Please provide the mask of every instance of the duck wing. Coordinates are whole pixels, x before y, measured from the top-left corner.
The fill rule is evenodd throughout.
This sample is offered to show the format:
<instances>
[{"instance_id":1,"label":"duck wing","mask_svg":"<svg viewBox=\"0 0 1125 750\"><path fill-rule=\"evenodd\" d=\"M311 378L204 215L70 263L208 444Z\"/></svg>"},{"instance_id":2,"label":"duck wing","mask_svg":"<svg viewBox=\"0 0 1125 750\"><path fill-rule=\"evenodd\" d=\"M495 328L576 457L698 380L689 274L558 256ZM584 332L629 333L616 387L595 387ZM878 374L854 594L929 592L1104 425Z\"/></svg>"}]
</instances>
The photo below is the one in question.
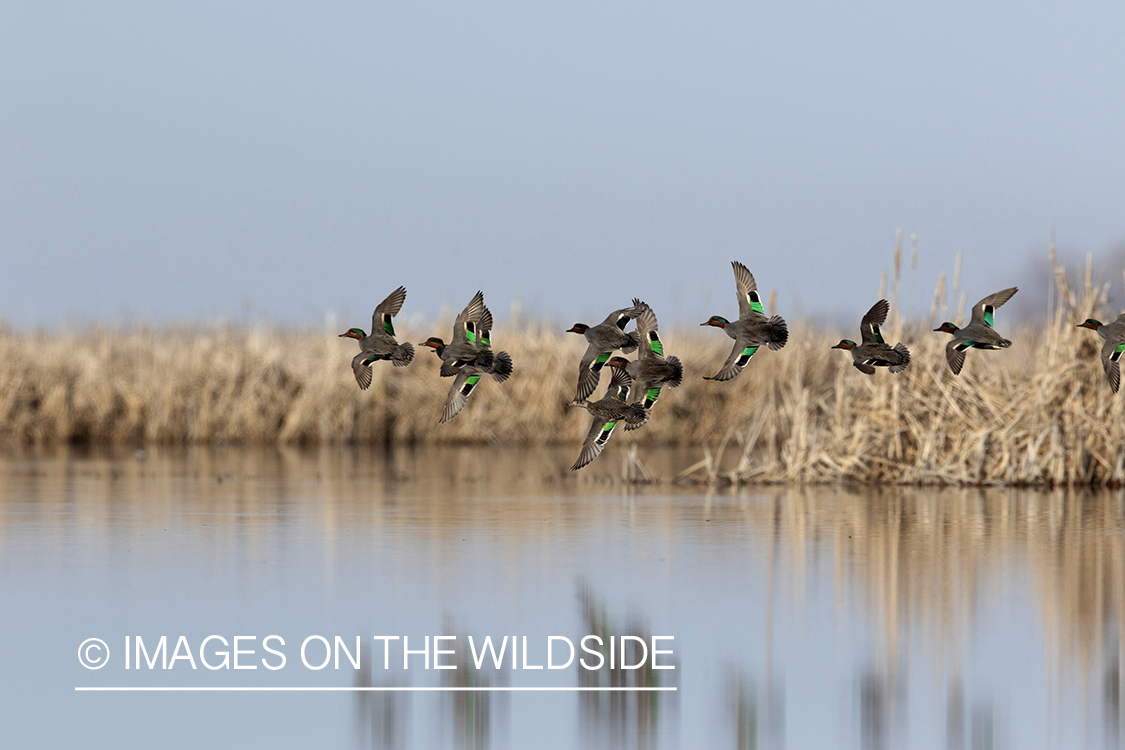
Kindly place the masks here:
<instances>
[{"instance_id":1,"label":"duck wing","mask_svg":"<svg viewBox=\"0 0 1125 750\"><path fill-rule=\"evenodd\" d=\"M736 283L739 306L740 318L744 318L754 312L764 314L759 295L756 281L753 275L744 265L737 261L732 261Z\"/></svg>"},{"instance_id":2,"label":"duck wing","mask_svg":"<svg viewBox=\"0 0 1125 750\"><path fill-rule=\"evenodd\" d=\"M741 372L759 347L748 343L744 338L741 337L735 341L732 351L718 373L712 377L705 377L704 379L719 381L726 381L734 378Z\"/></svg>"},{"instance_id":3,"label":"duck wing","mask_svg":"<svg viewBox=\"0 0 1125 750\"><path fill-rule=\"evenodd\" d=\"M584 442L579 456L570 470L575 471L584 467L594 460L603 450L616 425L616 421L611 422L600 418L595 418Z\"/></svg>"},{"instance_id":4,"label":"duck wing","mask_svg":"<svg viewBox=\"0 0 1125 750\"><path fill-rule=\"evenodd\" d=\"M610 326L614 326L623 331L627 325L629 320L636 318L640 314L641 310L635 307L618 309L609 314L605 320L599 325Z\"/></svg>"},{"instance_id":5,"label":"duck wing","mask_svg":"<svg viewBox=\"0 0 1125 750\"><path fill-rule=\"evenodd\" d=\"M885 323L889 310L889 302L885 299L881 299L872 306L862 319L860 324L861 334L861 343L885 343L879 329Z\"/></svg>"},{"instance_id":6,"label":"duck wing","mask_svg":"<svg viewBox=\"0 0 1125 750\"><path fill-rule=\"evenodd\" d=\"M372 318L372 335L386 334L392 337L395 336L392 320L394 316L398 314L405 300L407 292L405 286L400 286L389 295L375 308Z\"/></svg>"},{"instance_id":7,"label":"duck wing","mask_svg":"<svg viewBox=\"0 0 1125 750\"><path fill-rule=\"evenodd\" d=\"M487 349L491 348L491 344L490 337L493 326L493 317L491 312L487 306L483 306L483 311L477 324L477 330L479 334L477 344L483 348Z\"/></svg>"},{"instance_id":8,"label":"duck wing","mask_svg":"<svg viewBox=\"0 0 1125 750\"><path fill-rule=\"evenodd\" d=\"M371 367L362 363L371 354L365 350L353 357L351 364L357 382L361 390L365 390L371 385L372 379Z\"/></svg>"},{"instance_id":9,"label":"duck wing","mask_svg":"<svg viewBox=\"0 0 1125 750\"><path fill-rule=\"evenodd\" d=\"M853 360L853 365L862 372L868 375L874 375L876 371L875 367L863 361Z\"/></svg>"},{"instance_id":10,"label":"duck wing","mask_svg":"<svg viewBox=\"0 0 1125 750\"><path fill-rule=\"evenodd\" d=\"M1108 335L1101 352L1101 359L1105 373L1113 392L1117 393L1120 387L1120 365L1119 361L1125 349L1125 333L1118 331L1116 335Z\"/></svg>"},{"instance_id":11,"label":"duck wing","mask_svg":"<svg viewBox=\"0 0 1125 750\"><path fill-rule=\"evenodd\" d=\"M469 397L480 380L482 375L475 373L471 373L464 368L457 376L447 396L440 422L445 423L456 417L466 404Z\"/></svg>"},{"instance_id":12,"label":"duck wing","mask_svg":"<svg viewBox=\"0 0 1125 750\"><path fill-rule=\"evenodd\" d=\"M477 332L480 320L485 310L483 293L479 290L464 309L457 317L454 322L452 343L467 341L472 344L476 344Z\"/></svg>"},{"instance_id":13,"label":"duck wing","mask_svg":"<svg viewBox=\"0 0 1125 750\"><path fill-rule=\"evenodd\" d=\"M575 401L580 402L585 401L596 389L599 383L601 370L610 356L612 352L608 351L601 351L600 347L590 344L579 363L578 368L578 383Z\"/></svg>"},{"instance_id":14,"label":"duck wing","mask_svg":"<svg viewBox=\"0 0 1125 750\"><path fill-rule=\"evenodd\" d=\"M979 301L972 309L972 316L970 325L976 323L984 324L992 329L994 321L994 312L1011 298L1019 290L1016 286L992 294Z\"/></svg>"},{"instance_id":15,"label":"duck wing","mask_svg":"<svg viewBox=\"0 0 1125 750\"><path fill-rule=\"evenodd\" d=\"M946 344L946 357L950 368L954 375L958 375L962 369L965 359L965 352L966 342L959 341L956 337Z\"/></svg>"},{"instance_id":16,"label":"duck wing","mask_svg":"<svg viewBox=\"0 0 1125 750\"><path fill-rule=\"evenodd\" d=\"M635 307L641 311L636 319L637 331L639 342L639 359L655 356L663 357L663 347L658 332L658 323L656 315L649 305L639 300L634 299Z\"/></svg>"}]
</instances>

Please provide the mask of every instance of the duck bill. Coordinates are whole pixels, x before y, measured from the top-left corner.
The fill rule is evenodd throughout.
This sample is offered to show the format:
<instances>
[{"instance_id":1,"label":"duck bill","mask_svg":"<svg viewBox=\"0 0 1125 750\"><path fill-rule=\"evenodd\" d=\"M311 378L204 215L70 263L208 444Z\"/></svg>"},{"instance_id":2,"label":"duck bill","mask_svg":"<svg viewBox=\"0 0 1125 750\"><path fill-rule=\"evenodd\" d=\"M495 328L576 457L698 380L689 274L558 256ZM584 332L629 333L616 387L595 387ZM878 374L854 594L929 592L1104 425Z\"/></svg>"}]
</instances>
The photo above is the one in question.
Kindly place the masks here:
<instances>
[{"instance_id":1,"label":"duck bill","mask_svg":"<svg viewBox=\"0 0 1125 750\"><path fill-rule=\"evenodd\" d=\"M840 345L835 345L829 348L833 349L842 349L844 348Z\"/></svg>"}]
</instances>

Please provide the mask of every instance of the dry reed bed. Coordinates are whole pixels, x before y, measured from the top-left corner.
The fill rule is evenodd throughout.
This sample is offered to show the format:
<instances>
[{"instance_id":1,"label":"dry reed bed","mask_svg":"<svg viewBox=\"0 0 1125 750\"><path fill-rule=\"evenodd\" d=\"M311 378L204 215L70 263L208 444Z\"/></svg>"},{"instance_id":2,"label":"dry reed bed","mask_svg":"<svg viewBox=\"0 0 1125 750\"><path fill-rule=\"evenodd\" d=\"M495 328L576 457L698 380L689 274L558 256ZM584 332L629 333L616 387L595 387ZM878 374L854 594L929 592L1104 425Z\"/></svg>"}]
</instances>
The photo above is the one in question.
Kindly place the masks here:
<instances>
[{"instance_id":1,"label":"dry reed bed","mask_svg":"<svg viewBox=\"0 0 1125 750\"><path fill-rule=\"evenodd\" d=\"M608 452L659 443L702 447L703 460L679 477L687 481L724 482L843 481L916 484L1116 485L1125 482L1125 428L1121 399L1110 392L1098 359L1099 337L1074 325L1105 306L1105 289L1087 287L1080 303L1059 278L1061 304L1050 326L1013 331L1012 316L999 316L998 326L1015 341L1010 351L970 353L961 377L952 376L944 362L945 335L931 332L932 322L910 327L893 315L885 330L888 340L903 340L912 350L913 366L900 376L860 374L842 352L829 350L841 334L792 323L790 343L781 352L760 351L737 379L723 384L702 380L719 369L731 341L714 329L665 332L665 347L685 362L685 384L663 394L646 429L616 434ZM451 380L437 377L437 358L423 347L407 369L377 363L371 390L359 392L348 364L356 349L333 328L323 333L231 328L92 329L80 332L0 332L0 442L14 445L77 442L174 443L572 443L577 450L590 423L584 411L568 407L584 342L575 335L528 324L509 331L499 326L494 345L511 352L517 369L508 383L482 382L464 411L450 424L437 423ZM400 323L401 332L415 342L448 324ZM602 457L602 469L619 465Z\"/></svg>"}]
</instances>

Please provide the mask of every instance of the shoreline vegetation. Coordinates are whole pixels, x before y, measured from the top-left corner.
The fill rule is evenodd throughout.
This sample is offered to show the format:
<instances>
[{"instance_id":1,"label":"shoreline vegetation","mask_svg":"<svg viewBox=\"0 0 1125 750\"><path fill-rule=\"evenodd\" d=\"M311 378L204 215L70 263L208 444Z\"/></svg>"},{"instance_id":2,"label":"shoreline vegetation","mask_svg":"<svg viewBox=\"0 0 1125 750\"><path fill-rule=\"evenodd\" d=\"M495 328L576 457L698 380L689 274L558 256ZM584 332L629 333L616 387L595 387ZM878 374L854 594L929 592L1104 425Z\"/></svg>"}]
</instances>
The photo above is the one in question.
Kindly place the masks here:
<instances>
[{"instance_id":1,"label":"shoreline vegetation","mask_svg":"<svg viewBox=\"0 0 1125 750\"><path fill-rule=\"evenodd\" d=\"M1094 286L1088 261L1084 287L1076 295L1059 266L1042 325L1020 325L1013 314L998 316L997 328L1014 341L1010 350L971 353L960 377L951 375L943 354L947 336L932 331L945 317L946 281L940 278L929 316L912 322L899 315L898 255L885 336L910 348L913 364L904 374L865 376L830 346L850 331L797 322L783 351L760 351L738 378L723 384L702 379L718 370L729 351L730 339L711 329L665 329L665 349L685 362L684 385L664 392L645 429L616 435L605 456L622 455L620 479L632 483L659 480L712 484L786 483L791 482L932 485L1125 486L1125 394L1112 393L1099 361L1100 337L1075 326L1088 317L1108 318L1108 284ZM323 332L227 327L131 327L52 332L0 330L0 445L109 444L391 444L572 445L577 456L590 422L584 411L566 405L574 394L578 361L587 343L581 337L533 323L501 324L494 332L494 346L511 352L516 370L507 383L482 382L463 412L449 424L438 424L451 379L438 377L438 360L422 351L407 369L376 362L371 389L358 391L349 365L354 349L330 319ZM645 446L698 447L701 461L675 477L643 464ZM449 326L404 316L398 324L402 340L415 342ZM949 310L949 319L965 321L967 297L954 276L953 297L960 295L961 311ZM857 318L872 300L857 300ZM603 459L602 473L620 465ZM610 380L604 373L595 399Z\"/></svg>"}]
</instances>

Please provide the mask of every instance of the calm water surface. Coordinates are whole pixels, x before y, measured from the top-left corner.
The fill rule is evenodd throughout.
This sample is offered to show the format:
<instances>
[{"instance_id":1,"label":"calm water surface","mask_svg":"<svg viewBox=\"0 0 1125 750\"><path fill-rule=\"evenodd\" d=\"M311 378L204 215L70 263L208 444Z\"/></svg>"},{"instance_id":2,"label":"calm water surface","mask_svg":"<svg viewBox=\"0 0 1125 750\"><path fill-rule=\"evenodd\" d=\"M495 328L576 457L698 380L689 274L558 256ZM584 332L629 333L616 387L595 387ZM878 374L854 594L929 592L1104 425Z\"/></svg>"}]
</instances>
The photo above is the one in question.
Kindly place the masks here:
<instances>
[{"instance_id":1,"label":"calm water surface","mask_svg":"<svg viewBox=\"0 0 1125 750\"><path fill-rule=\"evenodd\" d=\"M202 747L1023 748L1122 747L1122 621L1125 617L1125 507L1122 494L791 488L707 492L668 484L632 489L610 481L621 468L611 450L579 482L565 470L573 451L462 451L232 450L65 452L0 458L0 736L5 747ZM544 664L548 635L578 640L587 635L670 636L672 670L541 670L473 668L466 638L517 636L528 636L528 665ZM663 686L675 693L75 692L75 686L393 686ZM420 654L403 670L401 647L391 646L389 670L374 635L408 636L413 650L428 636L451 635L455 670L426 670ZM257 670L206 669L200 645L210 635L257 637L240 643ZM150 655L165 635L170 657L181 635L193 658L125 670L125 639L139 636ZM301 642L314 634L362 653L358 670L347 657L314 671L300 662ZM111 650L105 668L88 671L76 658L80 643L96 636ZM262 641L269 634L284 638L285 668L264 669ZM698 455L651 454L656 473L671 478ZM328 654L314 639L307 658L316 667ZM212 640L206 658L219 665L222 643Z\"/></svg>"}]
</instances>

